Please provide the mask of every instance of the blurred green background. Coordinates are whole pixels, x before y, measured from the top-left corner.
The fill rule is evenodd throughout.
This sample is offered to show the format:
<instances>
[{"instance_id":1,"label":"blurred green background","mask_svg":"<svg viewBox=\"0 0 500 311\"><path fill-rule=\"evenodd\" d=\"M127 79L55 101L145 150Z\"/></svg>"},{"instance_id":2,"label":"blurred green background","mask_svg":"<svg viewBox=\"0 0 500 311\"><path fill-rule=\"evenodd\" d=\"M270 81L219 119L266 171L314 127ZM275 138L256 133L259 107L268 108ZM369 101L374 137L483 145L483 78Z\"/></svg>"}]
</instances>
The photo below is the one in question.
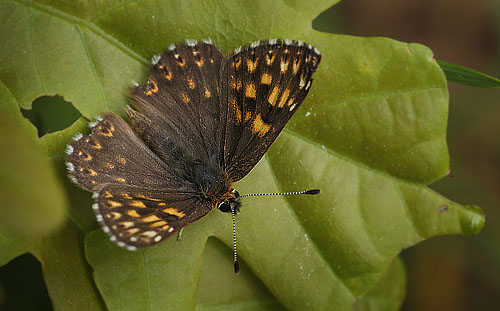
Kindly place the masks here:
<instances>
[{"instance_id":1,"label":"blurred green background","mask_svg":"<svg viewBox=\"0 0 500 311\"><path fill-rule=\"evenodd\" d=\"M450 83L450 101L448 139L453 177L444 179L432 185L434 189L458 202L479 205L486 213L486 223L482 232L475 236L450 236L431 239L403 252L408 273L407 294L402 310L492 310L500 307L500 145L498 135L500 131L500 90L469 87ZM463 65L500 78L500 1L496 0L357 0L342 2L321 14L313 23L314 28L320 31L362 36L384 36L407 42L416 42L426 45L434 51L436 59ZM32 255L23 255L0 269L0 299L8 297L1 306L0 310L51 310L51 305L43 281L39 263ZM39 122L36 102L33 111L24 111L25 116L38 126L40 135L64 128L70 124L61 124L56 128L48 128ZM38 100L50 102L54 111L72 108L61 100L42 98ZM75 119L80 115L75 111Z\"/></svg>"},{"instance_id":2,"label":"blurred green background","mask_svg":"<svg viewBox=\"0 0 500 311\"><path fill-rule=\"evenodd\" d=\"M462 236L448 236L431 239L401 253L407 267L407 296L402 310L500 310L500 304L500 93L499 89L474 88L449 82L450 100L448 134L448 140L453 178L446 178L430 186L445 196L466 204L478 204L486 214L485 227L479 235L466 237ZM494 76L500 77L500 0L377 0L358 0L354 1L343 1L317 18L313 24L317 30L361 36L384 36L407 42L417 42L432 48L436 59L466 66Z\"/></svg>"}]
</instances>

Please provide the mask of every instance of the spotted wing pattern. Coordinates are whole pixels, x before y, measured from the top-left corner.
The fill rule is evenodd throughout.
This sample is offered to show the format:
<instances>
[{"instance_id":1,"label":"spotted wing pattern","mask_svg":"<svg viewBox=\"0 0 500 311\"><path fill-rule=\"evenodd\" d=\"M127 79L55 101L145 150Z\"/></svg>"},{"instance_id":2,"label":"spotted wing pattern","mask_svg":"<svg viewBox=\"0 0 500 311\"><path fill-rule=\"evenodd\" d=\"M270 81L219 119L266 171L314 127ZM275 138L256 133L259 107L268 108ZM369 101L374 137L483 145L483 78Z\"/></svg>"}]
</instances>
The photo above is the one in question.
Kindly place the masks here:
<instances>
[{"instance_id":1,"label":"spotted wing pattern","mask_svg":"<svg viewBox=\"0 0 500 311\"><path fill-rule=\"evenodd\" d=\"M300 41L282 40L277 39L266 41L260 41L239 49L225 60L221 70L221 99L228 104L224 119L221 123L225 126L222 150L224 166L232 181L237 181L246 175L262 157L306 97L313 81L312 76L320 62L321 58L318 50L310 45Z\"/></svg>"},{"instance_id":2,"label":"spotted wing pattern","mask_svg":"<svg viewBox=\"0 0 500 311\"><path fill-rule=\"evenodd\" d=\"M132 126L150 148L158 154L164 150L163 146L173 141L184 149L184 152L196 158L208 158L212 156L218 156L220 135L218 133L220 125L218 121L222 110L219 95L218 77L221 64L224 57L220 50L208 40L197 42L188 39L186 44L171 45L163 54L154 57L150 69L151 73L146 84L138 86L133 90L131 96L135 110L127 110Z\"/></svg>"},{"instance_id":3,"label":"spotted wing pattern","mask_svg":"<svg viewBox=\"0 0 500 311\"><path fill-rule=\"evenodd\" d=\"M193 222L202 217L212 209L213 203L184 192L172 190L152 190L147 188L113 184L104 187L94 195L95 202L93 207L97 220L102 226L104 231L110 235L111 240L115 242L120 246L132 250L158 243L188 224Z\"/></svg>"},{"instance_id":4,"label":"spotted wing pattern","mask_svg":"<svg viewBox=\"0 0 500 311\"><path fill-rule=\"evenodd\" d=\"M88 135L77 134L70 145L66 149L66 164L71 179L85 190L96 192L104 185L116 183L137 186L144 186L159 189L192 189L193 186L172 173L167 164L159 158L138 138L125 121L113 113L108 113L94 122L89 123L92 132Z\"/></svg>"}]
</instances>

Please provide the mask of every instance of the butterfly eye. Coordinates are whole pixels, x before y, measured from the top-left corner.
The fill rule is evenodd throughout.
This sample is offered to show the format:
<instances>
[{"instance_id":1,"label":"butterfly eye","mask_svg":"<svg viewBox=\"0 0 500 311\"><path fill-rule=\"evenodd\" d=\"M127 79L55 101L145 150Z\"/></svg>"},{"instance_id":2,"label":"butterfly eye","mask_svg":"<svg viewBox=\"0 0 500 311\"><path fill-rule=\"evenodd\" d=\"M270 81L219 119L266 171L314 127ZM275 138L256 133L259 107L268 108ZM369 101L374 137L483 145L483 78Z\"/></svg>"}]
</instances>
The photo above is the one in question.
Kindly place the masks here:
<instances>
[{"instance_id":1,"label":"butterfly eye","mask_svg":"<svg viewBox=\"0 0 500 311\"><path fill-rule=\"evenodd\" d=\"M234 190L231 190L231 194L234 194L235 198L239 198L240 197L239 193L236 189L232 189Z\"/></svg>"},{"instance_id":2,"label":"butterfly eye","mask_svg":"<svg viewBox=\"0 0 500 311\"><path fill-rule=\"evenodd\" d=\"M222 212L227 213L231 212L231 206L229 202L224 201L219 204L218 209Z\"/></svg>"}]
</instances>

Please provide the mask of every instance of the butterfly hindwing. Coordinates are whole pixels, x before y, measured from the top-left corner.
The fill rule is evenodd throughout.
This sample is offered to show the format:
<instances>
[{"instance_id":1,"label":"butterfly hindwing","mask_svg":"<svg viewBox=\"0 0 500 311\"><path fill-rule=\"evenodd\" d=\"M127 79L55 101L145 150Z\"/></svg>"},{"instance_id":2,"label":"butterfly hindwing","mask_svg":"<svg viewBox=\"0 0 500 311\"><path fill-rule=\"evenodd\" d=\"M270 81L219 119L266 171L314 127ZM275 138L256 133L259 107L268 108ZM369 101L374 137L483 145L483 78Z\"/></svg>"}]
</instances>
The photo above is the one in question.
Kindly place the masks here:
<instances>
[{"instance_id":1,"label":"butterfly hindwing","mask_svg":"<svg viewBox=\"0 0 500 311\"><path fill-rule=\"evenodd\" d=\"M110 235L112 241L116 242L120 246L125 247L130 250L152 245L162 241L188 224L193 222L205 215L212 209L212 202L200 198L189 192L175 191L166 189L154 190L146 188L115 184L105 186L94 196L95 200L93 207L97 219L102 226L104 231Z\"/></svg>"},{"instance_id":2,"label":"butterfly hindwing","mask_svg":"<svg viewBox=\"0 0 500 311\"><path fill-rule=\"evenodd\" d=\"M243 48L227 58L222 66L221 75L221 97L227 104L227 114L221 123L225 124L224 139L222 151L225 169L228 173L232 181L237 181L246 175L262 157L305 98L311 86L312 77L321 59L319 52L311 46L302 42L275 39L277 40L260 41Z\"/></svg>"},{"instance_id":3,"label":"butterfly hindwing","mask_svg":"<svg viewBox=\"0 0 500 311\"><path fill-rule=\"evenodd\" d=\"M97 121L90 123L91 131L89 135L77 134L66 150L66 164L72 179L83 188L89 191L95 191L104 185L111 183L176 189L185 186L185 181L172 174L166 163L160 160L155 154L150 151L131 129L126 122L113 113L108 113Z\"/></svg>"}]
</instances>

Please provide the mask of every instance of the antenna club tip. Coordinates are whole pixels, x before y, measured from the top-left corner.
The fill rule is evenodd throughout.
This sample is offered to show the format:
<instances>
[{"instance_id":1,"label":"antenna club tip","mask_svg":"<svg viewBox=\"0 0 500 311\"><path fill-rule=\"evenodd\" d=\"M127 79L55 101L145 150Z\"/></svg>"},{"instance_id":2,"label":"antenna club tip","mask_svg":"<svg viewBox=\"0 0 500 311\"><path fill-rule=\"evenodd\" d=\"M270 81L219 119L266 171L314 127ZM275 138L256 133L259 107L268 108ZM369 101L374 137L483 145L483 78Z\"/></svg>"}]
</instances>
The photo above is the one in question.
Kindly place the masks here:
<instances>
[{"instance_id":1,"label":"antenna club tip","mask_svg":"<svg viewBox=\"0 0 500 311\"><path fill-rule=\"evenodd\" d=\"M240 271L240 269L238 261L235 261L234 263L234 267L235 275L239 275Z\"/></svg>"},{"instance_id":2,"label":"antenna club tip","mask_svg":"<svg viewBox=\"0 0 500 311\"><path fill-rule=\"evenodd\" d=\"M322 193L321 192L321 190L319 189L310 189L312 190L308 190L304 193L307 194L314 195Z\"/></svg>"}]
</instances>

